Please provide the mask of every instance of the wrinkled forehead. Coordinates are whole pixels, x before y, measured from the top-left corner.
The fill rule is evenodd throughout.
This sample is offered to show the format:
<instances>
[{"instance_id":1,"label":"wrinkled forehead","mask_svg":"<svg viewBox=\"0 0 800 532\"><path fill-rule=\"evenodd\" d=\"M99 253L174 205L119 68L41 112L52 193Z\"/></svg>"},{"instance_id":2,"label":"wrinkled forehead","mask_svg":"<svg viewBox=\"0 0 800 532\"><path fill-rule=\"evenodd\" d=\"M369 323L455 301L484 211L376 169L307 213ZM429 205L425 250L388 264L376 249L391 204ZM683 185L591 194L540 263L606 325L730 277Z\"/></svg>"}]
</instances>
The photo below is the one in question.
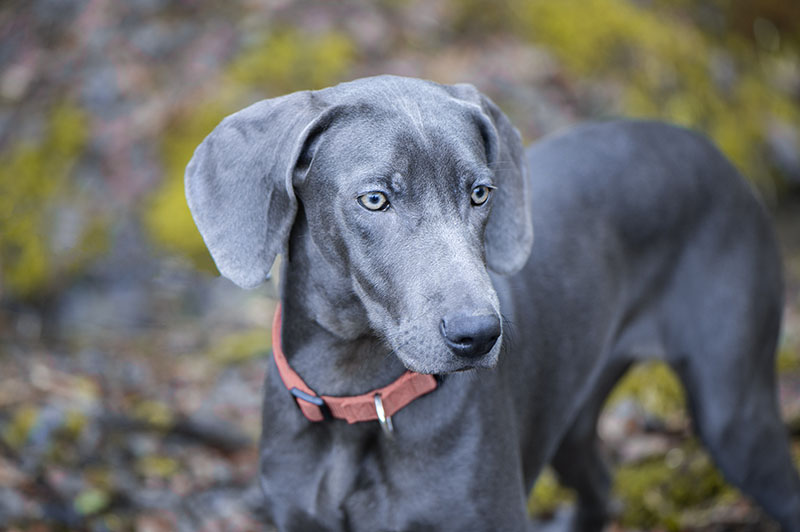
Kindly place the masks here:
<instances>
[{"instance_id":1,"label":"wrinkled forehead","mask_svg":"<svg viewBox=\"0 0 800 532\"><path fill-rule=\"evenodd\" d=\"M345 172L347 180L357 180L368 176L399 175L411 185L417 178L429 181L431 176L457 173L467 176L488 172L486 144L482 130L482 118L478 110L448 98L413 100L406 95L393 100L367 101L338 105L331 124L320 140L318 148L319 159L326 164L329 172Z\"/></svg>"}]
</instances>

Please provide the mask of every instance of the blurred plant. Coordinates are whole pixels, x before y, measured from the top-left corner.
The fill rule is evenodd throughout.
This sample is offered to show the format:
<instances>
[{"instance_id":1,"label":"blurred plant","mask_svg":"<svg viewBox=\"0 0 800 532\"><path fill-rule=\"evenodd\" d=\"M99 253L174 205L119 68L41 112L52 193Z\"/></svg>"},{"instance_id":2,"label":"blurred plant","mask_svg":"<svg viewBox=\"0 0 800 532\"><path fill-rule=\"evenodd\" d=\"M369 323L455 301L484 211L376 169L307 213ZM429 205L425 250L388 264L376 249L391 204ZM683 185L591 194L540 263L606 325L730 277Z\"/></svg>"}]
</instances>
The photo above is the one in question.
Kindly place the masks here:
<instances>
[{"instance_id":1,"label":"blurred plant","mask_svg":"<svg viewBox=\"0 0 800 532\"><path fill-rule=\"evenodd\" d=\"M20 450L27 442L32 429L35 425L39 415L39 409L32 405L23 405L14 412L9 422L4 426L0 435L5 444L10 446L15 450Z\"/></svg>"},{"instance_id":2,"label":"blurred plant","mask_svg":"<svg viewBox=\"0 0 800 532\"><path fill-rule=\"evenodd\" d=\"M328 32L321 35L307 35L287 27L269 34L260 40L259 44L245 50L232 62L228 70L228 75L232 82L242 86L263 90L275 95L306 89L321 89L339 80L344 72L351 66L355 56L355 47L347 36L338 32Z\"/></svg>"},{"instance_id":3,"label":"blurred plant","mask_svg":"<svg viewBox=\"0 0 800 532\"><path fill-rule=\"evenodd\" d=\"M702 516L703 509L735 503L739 495L734 489L728 486L703 449L692 438L669 451L666 456L662 455L640 462L623 465L613 471L613 494L621 504L621 513L615 518L624 528L680 530L699 523L686 523L686 516ZM561 506L574 504L575 496L573 492L561 486L552 470L547 468L539 477L529 500L528 508L531 515L546 519L554 514Z\"/></svg>"},{"instance_id":4,"label":"blurred plant","mask_svg":"<svg viewBox=\"0 0 800 532\"><path fill-rule=\"evenodd\" d=\"M167 478L173 475L179 470L180 466L179 462L174 458L167 456L153 454L144 456L139 459L136 466L137 471L144 477Z\"/></svg>"},{"instance_id":5,"label":"blurred plant","mask_svg":"<svg viewBox=\"0 0 800 532\"><path fill-rule=\"evenodd\" d=\"M208 357L218 363L224 365L229 365L244 362L259 357L266 356L269 352L271 344L271 336L265 333L262 326L257 328L221 336L214 343L208 351Z\"/></svg>"},{"instance_id":6,"label":"blurred plant","mask_svg":"<svg viewBox=\"0 0 800 532\"><path fill-rule=\"evenodd\" d=\"M727 155L760 186L769 189L774 185L773 170L765 161L765 145L769 129L774 122L785 122L800 128L800 114L790 88L781 86L777 79L785 61L797 60L796 50L767 50L756 48L736 34L726 34L714 39L683 18L626 0L600 0L551 2L536 0L518 5L520 24L530 38L552 48L569 70L579 76L607 79L618 85L622 94L622 111L633 116L662 118L705 131L713 137Z\"/></svg>"},{"instance_id":7,"label":"blurred plant","mask_svg":"<svg viewBox=\"0 0 800 532\"><path fill-rule=\"evenodd\" d=\"M682 385L668 365L662 362L650 361L635 366L618 382L606 402L606 408L610 407L623 400L632 399L651 415L670 425L670 421L683 418L686 406L685 394Z\"/></svg>"},{"instance_id":8,"label":"blurred plant","mask_svg":"<svg viewBox=\"0 0 800 532\"><path fill-rule=\"evenodd\" d=\"M800 151L800 107L797 103L800 78L800 23L789 20L800 20L800 4L786 0L770 0L764 3L721 0L700 3L687 0L652 0L640 2L629 0L506 0L499 3L488 0L470 0L466 2L450 2L455 18L467 33L484 30L482 13L505 14L505 26L531 42L551 50L570 74L584 86L613 88L602 93L606 99L588 113L665 119L707 132L747 176L766 192L771 193L783 183L800 168L783 168L776 151L786 151L787 142ZM492 20L490 29L504 25Z\"/></svg>"},{"instance_id":9,"label":"blurred plant","mask_svg":"<svg viewBox=\"0 0 800 532\"><path fill-rule=\"evenodd\" d=\"M165 249L188 258L195 267L205 272L216 273L216 268L195 225L185 199L184 186L184 176L185 168L196 148L221 120L228 113L218 104L198 105L196 110L176 120L167 130L163 138L161 153L164 166L164 180L147 205L143 214L145 225L151 237Z\"/></svg>"},{"instance_id":10,"label":"blurred plant","mask_svg":"<svg viewBox=\"0 0 800 532\"><path fill-rule=\"evenodd\" d=\"M693 0L651 0L653 7L668 10L672 15L682 17L689 20L709 35L719 38L734 35L745 41L751 41L755 44L768 50L784 48L800 49L800 3L790 0L760 0L756 2L749 0L707 0L701 4Z\"/></svg>"},{"instance_id":11,"label":"blurred plant","mask_svg":"<svg viewBox=\"0 0 800 532\"><path fill-rule=\"evenodd\" d=\"M689 524L683 522L683 517L690 509L733 503L738 496L737 492L728 486L719 472L695 440L691 440L675 448L664 457L653 458L643 463L623 465L614 474L614 492L622 503L623 511L618 521L624 526L644 529L663 528L670 530L682 530Z\"/></svg>"},{"instance_id":12,"label":"blurred plant","mask_svg":"<svg viewBox=\"0 0 800 532\"><path fill-rule=\"evenodd\" d=\"M658 529L677 530L687 527L686 516L702 516L704 508L735 503L741 495L727 484L706 453L694 438L689 438L666 453L612 467L614 496L620 501L622 513L616 518L621 525L638 529ZM621 380L606 403L610 406L622 400L633 399L650 415L663 419L669 427L670 421L685 419L685 399L683 389L673 373L665 364L652 362L636 366ZM574 493L560 485L552 471L548 469L538 478L527 507L533 515L544 516L551 515L562 505L574 501Z\"/></svg>"},{"instance_id":13,"label":"blurred plant","mask_svg":"<svg viewBox=\"0 0 800 532\"><path fill-rule=\"evenodd\" d=\"M573 491L562 486L559 482L554 471L550 467L546 467L537 479L528 501L528 511L530 515L537 517L548 517L553 515L558 509L562 505L575 503L575 495Z\"/></svg>"},{"instance_id":14,"label":"blurred plant","mask_svg":"<svg viewBox=\"0 0 800 532\"><path fill-rule=\"evenodd\" d=\"M105 491L94 488L87 488L76 497L73 504L76 511L82 515L91 515L99 513L107 507L111 500L109 493Z\"/></svg>"},{"instance_id":15,"label":"blurred plant","mask_svg":"<svg viewBox=\"0 0 800 532\"><path fill-rule=\"evenodd\" d=\"M41 140L34 142L19 142L0 157L0 287L4 290L3 297L35 303L47 299L60 283L81 272L90 261L106 249L108 236L104 218L95 203L77 183L69 179L70 173L83 152L87 136L87 121L81 109L68 103L61 103L53 108Z\"/></svg>"},{"instance_id":16,"label":"blurred plant","mask_svg":"<svg viewBox=\"0 0 800 532\"><path fill-rule=\"evenodd\" d=\"M217 272L191 217L184 195L184 172L187 164L198 145L226 115L265 95L275 96L301 89L323 88L340 80L352 65L355 58L355 48L347 37L337 32L331 32L310 36L291 29L283 29L268 34L256 44L242 51L231 63L221 78L220 86L216 87L212 99L206 102L193 102L191 110L177 117L166 130L162 143L162 155L165 172L163 183L155 192L143 215L150 235L160 246L174 254L188 258L197 268L209 272Z\"/></svg>"}]
</instances>

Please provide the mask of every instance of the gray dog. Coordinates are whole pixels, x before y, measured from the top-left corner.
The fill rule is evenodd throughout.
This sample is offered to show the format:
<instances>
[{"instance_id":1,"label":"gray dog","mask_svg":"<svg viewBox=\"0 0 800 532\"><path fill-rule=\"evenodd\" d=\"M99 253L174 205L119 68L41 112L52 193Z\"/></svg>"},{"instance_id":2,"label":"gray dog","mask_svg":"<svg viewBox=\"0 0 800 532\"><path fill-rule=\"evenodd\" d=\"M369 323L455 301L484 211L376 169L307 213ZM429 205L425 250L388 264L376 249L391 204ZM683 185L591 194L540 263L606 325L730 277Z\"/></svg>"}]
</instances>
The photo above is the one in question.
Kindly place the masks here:
<instances>
[{"instance_id":1,"label":"gray dog","mask_svg":"<svg viewBox=\"0 0 800 532\"><path fill-rule=\"evenodd\" d=\"M266 381L260 473L268 511L281 531L520 531L532 529L525 504L534 480L548 461L580 497L572 526L581 530L600 530L607 518L609 476L598 451L595 424L606 393L633 362L648 357L664 359L683 380L696 429L728 480L754 499L788 531L800 531L800 486L777 407L773 358L781 319L782 286L779 255L768 218L742 178L707 140L686 130L657 123L621 121L583 126L523 150L519 135L499 109L470 85L446 86L420 80L383 76L263 101L226 118L200 145L186 170L187 197L193 216L221 273L243 288L264 282L277 253L284 253L281 294L282 310L273 330L275 356Z\"/></svg>"}]
</instances>

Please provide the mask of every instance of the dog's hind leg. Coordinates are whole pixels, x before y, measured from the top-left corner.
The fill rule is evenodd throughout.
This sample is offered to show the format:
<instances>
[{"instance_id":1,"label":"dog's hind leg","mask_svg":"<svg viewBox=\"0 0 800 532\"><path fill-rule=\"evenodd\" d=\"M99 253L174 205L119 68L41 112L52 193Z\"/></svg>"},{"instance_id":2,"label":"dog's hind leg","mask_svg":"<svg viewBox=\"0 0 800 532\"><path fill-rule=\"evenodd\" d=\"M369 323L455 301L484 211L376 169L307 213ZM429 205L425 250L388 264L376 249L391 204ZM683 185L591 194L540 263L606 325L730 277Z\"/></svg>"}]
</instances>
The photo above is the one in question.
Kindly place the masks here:
<instances>
[{"instance_id":1,"label":"dog's hind leg","mask_svg":"<svg viewBox=\"0 0 800 532\"><path fill-rule=\"evenodd\" d=\"M708 367L699 368L687 358L680 359L673 366L686 387L690 409L697 432L728 481L754 499L788 531L800 532L800 481L793 466L786 429L782 423L774 394L772 368L751 366L751 370L720 367L715 372ZM769 349L763 347L758 351L769 361L761 366L772 366L772 357ZM725 373L738 372L737 384L730 383ZM704 364L714 365L716 357L710 355ZM743 360L741 356L732 358Z\"/></svg>"},{"instance_id":2,"label":"dog's hind leg","mask_svg":"<svg viewBox=\"0 0 800 532\"><path fill-rule=\"evenodd\" d=\"M566 486L575 490L578 498L576 511L572 523L572 530L586 532L602 530L609 517L609 497L611 482L611 476L601 452L597 431L597 422L606 397L620 377L628 370L629 362L621 360L606 367L585 404L561 441L551 463L561 482Z\"/></svg>"},{"instance_id":3,"label":"dog's hind leg","mask_svg":"<svg viewBox=\"0 0 800 532\"><path fill-rule=\"evenodd\" d=\"M678 265L665 305L664 319L667 359L682 381L687 392L689 409L697 432L727 480L751 497L787 531L800 532L800 480L792 462L787 432L781 420L776 394L775 351L780 325L782 301L779 259L771 234L763 232L756 235L744 231L732 236L724 247L714 247L714 239L703 240L685 253Z\"/></svg>"}]
</instances>

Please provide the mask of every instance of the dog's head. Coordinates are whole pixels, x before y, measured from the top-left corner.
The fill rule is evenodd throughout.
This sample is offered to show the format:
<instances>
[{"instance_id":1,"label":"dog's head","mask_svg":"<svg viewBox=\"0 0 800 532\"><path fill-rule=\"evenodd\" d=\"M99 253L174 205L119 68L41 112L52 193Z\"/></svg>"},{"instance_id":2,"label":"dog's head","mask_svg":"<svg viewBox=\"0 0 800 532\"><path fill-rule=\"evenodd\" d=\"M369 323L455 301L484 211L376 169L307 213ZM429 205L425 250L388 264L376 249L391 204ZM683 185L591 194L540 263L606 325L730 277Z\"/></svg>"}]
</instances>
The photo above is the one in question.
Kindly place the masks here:
<instances>
[{"instance_id":1,"label":"dog's head","mask_svg":"<svg viewBox=\"0 0 800 532\"><path fill-rule=\"evenodd\" d=\"M383 76L359 80L319 91L296 93L258 103L226 118L198 148L186 171L187 200L199 229L221 273L242 287L253 287L265 280L277 253L284 251L300 203L311 237L332 270L349 279L374 332L384 339L408 368L425 373L444 373L471 367L494 366L500 349L501 322L498 299L486 269L509 275L524 266L533 242L522 146L518 133L495 105L470 85L445 86L414 79Z\"/></svg>"}]
</instances>

